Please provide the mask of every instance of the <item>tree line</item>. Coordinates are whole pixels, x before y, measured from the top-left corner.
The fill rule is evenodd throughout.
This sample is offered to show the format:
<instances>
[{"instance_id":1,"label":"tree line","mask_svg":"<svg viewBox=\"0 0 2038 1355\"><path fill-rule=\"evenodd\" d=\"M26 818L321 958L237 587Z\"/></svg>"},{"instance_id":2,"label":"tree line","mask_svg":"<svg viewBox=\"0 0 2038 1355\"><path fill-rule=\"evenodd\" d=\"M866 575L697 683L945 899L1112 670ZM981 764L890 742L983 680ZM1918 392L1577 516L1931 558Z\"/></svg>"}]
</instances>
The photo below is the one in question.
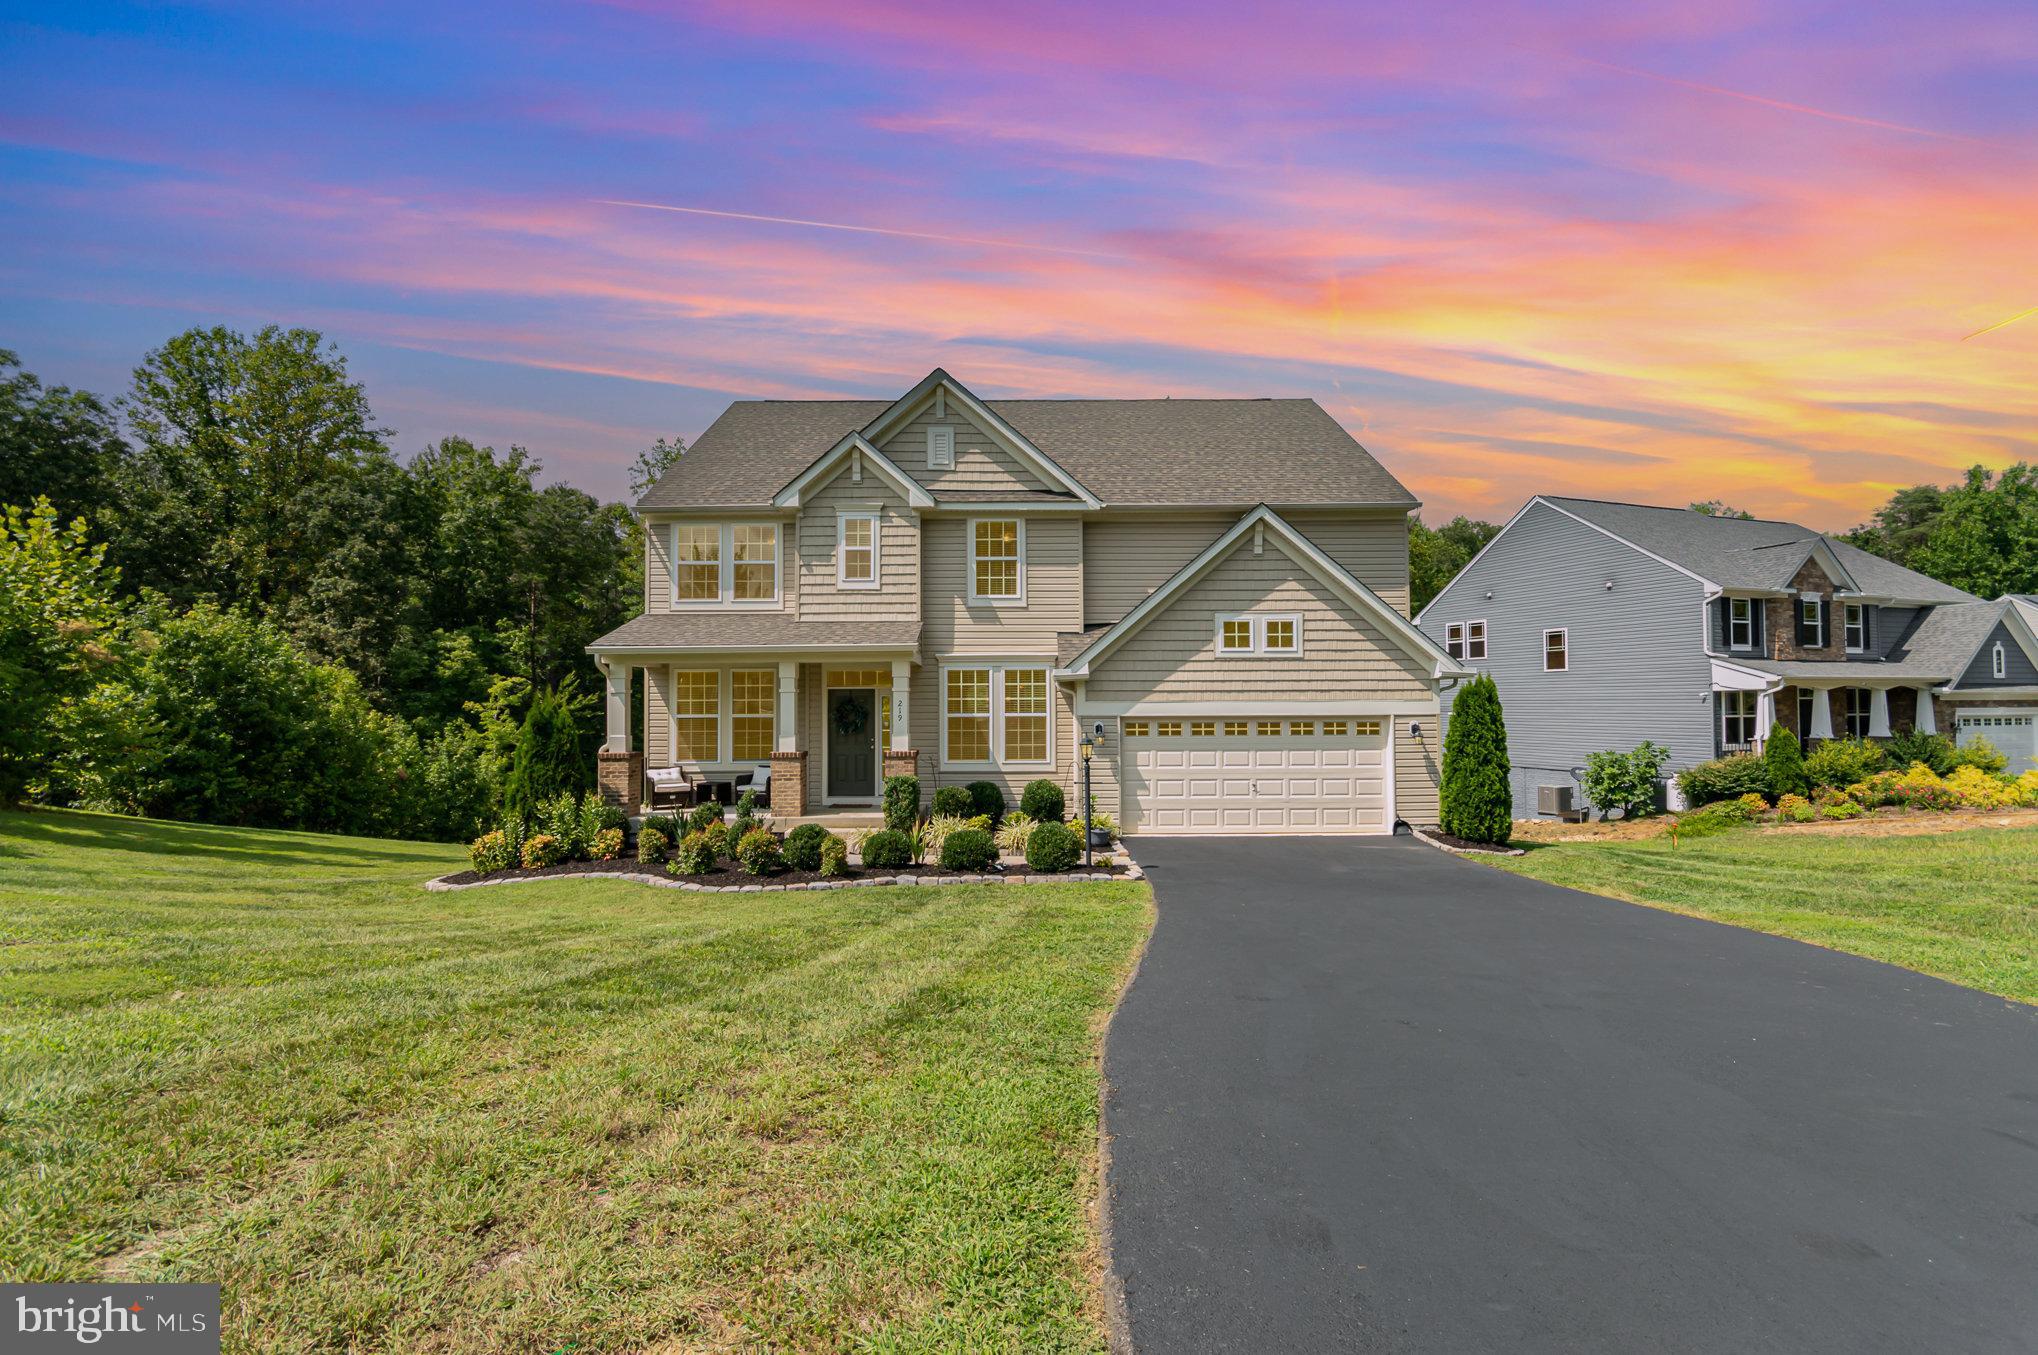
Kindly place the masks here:
<instances>
[{"instance_id":1,"label":"tree line","mask_svg":"<svg viewBox=\"0 0 2038 1355\"><path fill-rule=\"evenodd\" d=\"M462 840L495 815L524 716L538 692L585 714L597 685L583 646L641 609L642 545L630 510L563 484L539 485L540 463L521 446L502 451L450 436L400 460L340 352L312 330L267 328L251 336L220 327L187 330L145 355L117 400L43 383L0 351L0 504L8 505L0 572L0 795L220 822ZM633 477L640 489L684 448L663 440L640 456ZM591 767L594 721L581 720Z\"/></svg>"}]
</instances>

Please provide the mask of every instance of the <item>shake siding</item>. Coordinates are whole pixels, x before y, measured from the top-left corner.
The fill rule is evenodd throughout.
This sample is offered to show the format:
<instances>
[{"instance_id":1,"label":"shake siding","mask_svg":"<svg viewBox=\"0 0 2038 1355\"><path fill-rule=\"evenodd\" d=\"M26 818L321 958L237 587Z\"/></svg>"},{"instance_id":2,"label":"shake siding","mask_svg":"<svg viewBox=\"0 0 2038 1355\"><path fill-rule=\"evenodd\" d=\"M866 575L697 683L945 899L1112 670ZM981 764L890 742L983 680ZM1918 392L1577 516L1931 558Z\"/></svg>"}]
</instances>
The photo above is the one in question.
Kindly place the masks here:
<instances>
[{"instance_id":1,"label":"shake siding","mask_svg":"<svg viewBox=\"0 0 2038 1355\"><path fill-rule=\"evenodd\" d=\"M1009 809L1017 809L1026 784L1037 779L1051 779L1062 785L1071 813L1077 806L1075 755L1071 736L1073 716L1063 685L1050 681L1050 736L1055 767L1011 770L944 770L941 765L941 732L945 714L942 663L931 658L914 672L910 704L913 748L917 749L923 804L930 803L934 789L944 785L964 785L981 779L1000 785ZM1052 658L1043 656L1038 665L1052 669ZM968 660L950 660L951 664L964 663Z\"/></svg>"},{"instance_id":2,"label":"shake siding","mask_svg":"<svg viewBox=\"0 0 2038 1355\"><path fill-rule=\"evenodd\" d=\"M1244 515L1236 511L1214 510L1203 513L1094 517L1085 524L1085 625L1112 624L1196 557ZM1282 515L1309 540L1406 615L1409 595L1406 516L1298 511Z\"/></svg>"},{"instance_id":3,"label":"shake siding","mask_svg":"<svg viewBox=\"0 0 2038 1355\"><path fill-rule=\"evenodd\" d=\"M644 743L645 764L648 769L672 765L672 733L669 715L670 705L671 664L646 665Z\"/></svg>"},{"instance_id":4,"label":"shake siding","mask_svg":"<svg viewBox=\"0 0 2038 1355\"><path fill-rule=\"evenodd\" d=\"M1540 503L1522 515L1475 563L1450 583L1422 616L1421 627L1441 646L1447 622L1480 619L1487 622L1488 658L1470 665L1495 676L1504 708L1518 817L1535 814L1535 786L1571 783L1590 751L1633 748L1646 739L1670 748L1670 772L1710 759L1714 751L1710 662L1704 652L1703 588L1697 581ZM1555 674L1542 671L1543 631L1560 628L1569 630L1569 670ZM1441 695L1445 726L1453 691Z\"/></svg>"},{"instance_id":5,"label":"shake siding","mask_svg":"<svg viewBox=\"0 0 2038 1355\"><path fill-rule=\"evenodd\" d=\"M895 490L876 475L867 474L861 484L853 483L846 469L803 504L795 530L796 541L798 612L802 621L911 621L920 615L919 544L917 522ZM861 507L876 505L880 510L878 563L880 587L876 589L844 589L837 585L837 524L839 511L848 506Z\"/></svg>"},{"instance_id":6,"label":"shake siding","mask_svg":"<svg viewBox=\"0 0 2038 1355\"><path fill-rule=\"evenodd\" d=\"M1056 651L1056 633L1081 629L1084 524L1073 514L1026 518L1025 533L1025 605L969 605L970 569L969 519L961 516L924 518L922 564L924 576L923 653L931 662L951 653L1045 655L1051 661Z\"/></svg>"},{"instance_id":7,"label":"shake siding","mask_svg":"<svg viewBox=\"0 0 2038 1355\"><path fill-rule=\"evenodd\" d=\"M1092 670L1087 696L1098 704L1144 700L1233 702L1255 698L1279 701L1421 700L1431 693L1426 667L1408 657L1369 620L1356 613L1267 536L1263 555L1255 555L1247 537L1210 574L1181 594ZM1292 613L1302 616L1300 658L1218 658L1215 653L1215 616L1231 612Z\"/></svg>"},{"instance_id":8,"label":"shake siding","mask_svg":"<svg viewBox=\"0 0 2038 1355\"><path fill-rule=\"evenodd\" d=\"M1395 812L1397 817L1415 825L1434 825L1439 819L1439 787L1441 776L1441 724L1437 717L1432 716L1399 716L1394 718L1394 750ZM1422 726L1423 738L1417 741L1412 731L1415 725Z\"/></svg>"},{"instance_id":9,"label":"shake siding","mask_svg":"<svg viewBox=\"0 0 2038 1355\"><path fill-rule=\"evenodd\" d=\"M933 491L1041 490L1062 488L1046 482L969 420L950 402L945 419L935 419L931 400L916 416L879 445L879 450L910 476ZM927 464L926 429L938 423L955 428L955 467L951 470L931 470Z\"/></svg>"},{"instance_id":10,"label":"shake siding","mask_svg":"<svg viewBox=\"0 0 2038 1355\"><path fill-rule=\"evenodd\" d=\"M1955 685L1963 689L2038 685L2038 672L2007 625L1999 622L1992 631ZM2001 643L2005 653L2005 677L2001 680L1993 678L1992 651L1996 643Z\"/></svg>"}]
</instances>

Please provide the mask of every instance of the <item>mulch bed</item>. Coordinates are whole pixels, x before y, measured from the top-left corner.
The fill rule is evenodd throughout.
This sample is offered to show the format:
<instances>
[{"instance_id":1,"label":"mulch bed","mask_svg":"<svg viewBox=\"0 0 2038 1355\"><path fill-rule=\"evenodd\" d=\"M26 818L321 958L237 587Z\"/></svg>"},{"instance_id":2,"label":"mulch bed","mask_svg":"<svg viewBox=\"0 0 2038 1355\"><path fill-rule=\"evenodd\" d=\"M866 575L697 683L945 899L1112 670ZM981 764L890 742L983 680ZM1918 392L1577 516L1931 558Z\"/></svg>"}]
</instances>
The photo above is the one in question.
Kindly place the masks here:
<instances>
[{"instance_id":1,"label":"mulch bed","mask_svg":"<svg viewBox=\"0 0 2038 1355\"><path fill-rule=\"evenodd\" d=\"M707 885L780 885L813 883L828 880L853 881L872 877L954 878L953 874L935 867L913 866L872 871L853 865L844 877L823 877L819 873L787 869L768 876L752 876L735 867L726 865L705 875L672 876L664 864L645 864L632 857L605 861L578 861L530 870L518 868L486 873L469 870L440 877L444 884L461 885L491 881L596 874L649 874ZM1118 879L1129 874L1121 862L1108 867L1097 865L1087 868L1087 873L1108 873ZM1024 870L999 871L994 868L981 874L1024 875L1032 873ZM1085 871L1079 862L1075 870Z\"/></svg>"},{"instance_id":2,"label":"mulch bed","mask_svg":"<svg viewBox=\"0 0 2038 1355\"><path fill-rule=\"evenodd\" d=\"M1501 855L1511 855L1517 851L1505 844L1495 844L1468 840L1443 832L1439 829L1425 827L1423 831L1424 835L1435 841L1466 852Z\"/></svg>"}]
</instances>

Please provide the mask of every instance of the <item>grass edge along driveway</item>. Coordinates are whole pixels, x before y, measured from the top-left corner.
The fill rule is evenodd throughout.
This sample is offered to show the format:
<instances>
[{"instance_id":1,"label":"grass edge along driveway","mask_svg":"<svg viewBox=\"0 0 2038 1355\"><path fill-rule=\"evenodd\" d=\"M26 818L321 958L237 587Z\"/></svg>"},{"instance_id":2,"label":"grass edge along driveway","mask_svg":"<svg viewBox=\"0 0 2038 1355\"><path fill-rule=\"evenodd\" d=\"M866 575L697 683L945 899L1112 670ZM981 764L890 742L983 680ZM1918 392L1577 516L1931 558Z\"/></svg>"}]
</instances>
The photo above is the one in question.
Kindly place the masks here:
<instances>
[{"instance_id":1,"label":"grass edge along driveway","mask_svg":"<svg viewBox=\"0 0 2038 1355\"><path fill-rule=\"evenodd\" d=\"M222 1282L228 1350L682 1349L760 1344L791 1348L1094 1350L1103 1346L1094 1227L1099 1036L1153 911L1143 883L925 888L702 896L613 881L553 881L434 895L418 884L462 864L459 848L43 813L0 815L0 1274L12 1279L196 1279Z\"/></svg>"},{"instance_id":2,"label":"grass edge along driveway","mask_svg":"<svg viewBox=\"0 0 2038 1355\"><path fill-rule=\"evenodd\" d=\"M1479 857L1482 862L1542 881L1783 936L1886 962L2021 1002L2038 1003L2038 828L1990 829L1901 837L1797 834L1786 830L1747 828L1673 844L1668 835L1641 840L1522 845L1528 854L1517 858Z\"/></svg>"}]
</instances>

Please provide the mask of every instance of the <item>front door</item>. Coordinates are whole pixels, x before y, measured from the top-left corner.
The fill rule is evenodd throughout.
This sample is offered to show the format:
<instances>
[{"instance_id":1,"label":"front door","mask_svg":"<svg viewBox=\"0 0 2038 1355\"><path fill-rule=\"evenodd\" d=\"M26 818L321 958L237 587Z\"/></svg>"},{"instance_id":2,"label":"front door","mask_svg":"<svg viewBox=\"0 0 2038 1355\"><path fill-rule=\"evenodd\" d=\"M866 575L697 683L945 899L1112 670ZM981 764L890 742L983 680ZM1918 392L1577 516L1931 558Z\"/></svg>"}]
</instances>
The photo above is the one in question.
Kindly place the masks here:
<instances>
[{"instance_id":1,"label":"front door","mask_svg":"<svg viewBox=\"0 0 2038 1355\"><path fill-rule=\"evenodd\" d=\"M832 800L875 799L877 791L877 703L874 688L830 689L827 700L827 767L826 796Z\"/></svg>"}]
</instances>

